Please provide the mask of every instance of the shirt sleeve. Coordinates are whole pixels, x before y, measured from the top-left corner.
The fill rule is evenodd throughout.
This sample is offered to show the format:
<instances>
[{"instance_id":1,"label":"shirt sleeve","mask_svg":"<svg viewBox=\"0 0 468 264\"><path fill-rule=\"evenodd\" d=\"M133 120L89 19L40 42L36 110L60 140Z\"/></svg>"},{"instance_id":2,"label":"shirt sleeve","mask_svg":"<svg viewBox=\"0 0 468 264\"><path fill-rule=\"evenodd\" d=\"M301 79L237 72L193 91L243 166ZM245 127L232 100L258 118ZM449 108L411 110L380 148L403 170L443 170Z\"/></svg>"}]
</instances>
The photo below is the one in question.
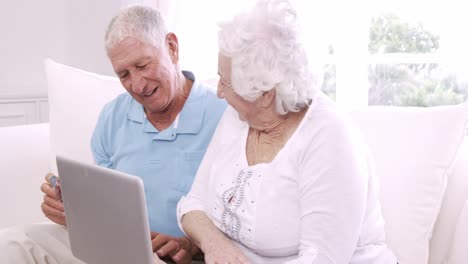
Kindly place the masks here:
<instances>
[{"instance_id":1,"label":"shirt sleeve","mask_svg":"<svg viewBox=\"0 0 468 264\"><path fill-rule=\"evenodd\" d=\"M198 210L205 211L205 206L207 203L207 199L206 195L213 190L208 190L209 186L211 165L217 159L218 151L218 147L222 142L221 135L222 137L224 124L228 123L229 115L230 112L228 108L225 112L218 125L205 154L196 174L195 178L189 193L181 198L177 206L177 219L180 229L183 231L181 223L182 218L187 212Z\"/></svg>"},{"instance_id":2,"label":"shirt sleeve","mask_svg":"<svg viewBox=\"0 0 468 264\"><path fill-rule=\"evenodd\" d=\"M102 166L108 168L113 168L113 165L110 159L109 149L108 144L109 137L107 137L106 128L108 127L106 124L108 107L104 107L100 114L94 130L92 135L90 144L91 150L94 160L97 165Z\"/></svg>"},{"instance_id":3,"label":"shirt sleeve","mask_svg":"<svg viewBox=\"0 0 468 264\"><path fill-rule=\"evenodd\" d=\"M298 181L300 200L300 244L298 258L286 263L341 264L349 264L358 243L362 225L365 215L367 196L369 169L365 148L360 141L356 130L341 121L331 123L318 134L305 150L303 157L299 162L299 170Z\"/></svg>"}]
</instances>

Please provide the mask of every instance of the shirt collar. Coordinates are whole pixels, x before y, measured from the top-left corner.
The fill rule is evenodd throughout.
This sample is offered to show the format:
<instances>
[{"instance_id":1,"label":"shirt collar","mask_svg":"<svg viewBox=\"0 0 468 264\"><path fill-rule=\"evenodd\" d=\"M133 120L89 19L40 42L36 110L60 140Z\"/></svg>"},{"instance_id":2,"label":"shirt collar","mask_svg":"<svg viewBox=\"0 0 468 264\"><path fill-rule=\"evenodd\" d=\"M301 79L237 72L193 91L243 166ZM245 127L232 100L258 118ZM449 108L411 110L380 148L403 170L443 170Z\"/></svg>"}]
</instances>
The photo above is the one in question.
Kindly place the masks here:
<instances>
[{"instance_id":1,"label":"shirt collar","mask_svg":"<svg viewBox=\"0 0 468 264\"><path fill-rule=\"evenodd\" d=\"M180 114L177 128L173 128L173 123L170 128L176 131L177 134L198 134L201 128L203 121L205 110L205 96L206 91L195 78L194 74L189 71L182 71L185 77L193 81L193 84L189 95ZM127 114L127 118L132 121L140 123L145 125L144 132L154 132L158 133L158 130L153 127L146 119L146 115L144 111L143 106L134 99L131 99L130 106Z\"/></svg>"}]
</instances>

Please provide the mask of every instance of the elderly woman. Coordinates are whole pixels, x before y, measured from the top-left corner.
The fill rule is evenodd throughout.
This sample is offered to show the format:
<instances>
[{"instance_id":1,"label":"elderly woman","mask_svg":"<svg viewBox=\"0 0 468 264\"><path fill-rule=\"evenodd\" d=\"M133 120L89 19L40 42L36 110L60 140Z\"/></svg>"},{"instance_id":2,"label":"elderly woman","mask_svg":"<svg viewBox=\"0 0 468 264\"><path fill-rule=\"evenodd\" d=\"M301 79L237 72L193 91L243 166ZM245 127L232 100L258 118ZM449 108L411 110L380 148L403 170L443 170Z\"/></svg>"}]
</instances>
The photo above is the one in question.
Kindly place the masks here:
<instances>
[{"instance_id":1,"label":"elderly woman","mask_svg":"<svg viewBox=\"0 0 468 264\"><path fill-rule=\"evenodd\" d=\"M262 0L250 11L237 16L231 21L222 25L219 33L218 96L226 99L230 106L222 117L189 193L178 203L178 219L185 233L204 251L206 263L293 263L376 264L397 263L396 259L385 243L384 225L371 169L367 160L366 150L352 124L325 96L318 92L318 80L311 74L305 52L300 42L295 12L286 0Z\"/></svg>"}]
</instances>

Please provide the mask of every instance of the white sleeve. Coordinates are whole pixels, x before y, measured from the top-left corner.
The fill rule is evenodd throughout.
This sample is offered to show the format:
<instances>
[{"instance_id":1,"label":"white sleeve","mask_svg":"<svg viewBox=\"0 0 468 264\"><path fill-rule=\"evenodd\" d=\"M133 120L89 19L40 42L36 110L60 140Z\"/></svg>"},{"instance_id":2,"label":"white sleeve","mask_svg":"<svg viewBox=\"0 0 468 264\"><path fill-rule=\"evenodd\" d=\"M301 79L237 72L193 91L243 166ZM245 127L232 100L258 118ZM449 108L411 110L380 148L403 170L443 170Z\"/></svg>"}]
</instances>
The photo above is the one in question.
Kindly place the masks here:
<instances>
[{"instance_id":1,"label":"white sleeve","mask_svg":"<svg viewBox=\"0 0 468 264\"><path fill-rule=\"evenodd\" d=\"M198 169L192 186L188 194L180 199L177 206L177 219L180 229L183 231L181 223L182 218L187 212L198 210L205 211L206 200L206 196L209 192L208 187L209 185L211 165L219 154L217 150L218 146L221 142L222 131L224 126L228 121L225 119L229 119L230 111L229 106L217 126L216 130L200 165Z\"/></svg>"},{"instance_id":2,"label":"white sleeve","mask_svg":"<svg viewBox=\"0 0 468 264\"><path fill-rule=\"evenodd\" d=\"M298 182L299 186L301 219L300 224L300 245L298 258L286 263L341 264L349 264L358 243L362 223L365 215L369 172L366 155L359 141L359 136L354 137L355 131L345 124L342 119L337 122L333 122L317 135L307 148L303 157L299 163L299 175Z\"/></svg>"}]
</instances>

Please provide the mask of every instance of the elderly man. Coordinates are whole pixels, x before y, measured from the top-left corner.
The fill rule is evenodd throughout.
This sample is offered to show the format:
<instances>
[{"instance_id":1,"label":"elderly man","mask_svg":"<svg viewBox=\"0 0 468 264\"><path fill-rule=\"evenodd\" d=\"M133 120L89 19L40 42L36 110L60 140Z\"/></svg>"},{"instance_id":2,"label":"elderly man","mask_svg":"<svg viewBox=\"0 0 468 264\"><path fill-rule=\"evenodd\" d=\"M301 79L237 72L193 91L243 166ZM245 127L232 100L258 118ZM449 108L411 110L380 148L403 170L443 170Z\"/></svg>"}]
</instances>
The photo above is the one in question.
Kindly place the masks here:
<instances>
[{"instance_id":1,"label":"elderly man","mask_svg":"<svg viewBox=\"0 0 468 264\"><path fill-rule=\"evenodd\" d=\"M192 73L180 70L178 40L175 34L168 32L161 16L155 9L139 6L124 8L111 22L105 36L105 43L108 56L117 75L128 93L122 94L105 106L101 113L91 141L92 151L97 164L141 177L144 181L153 248L159 257L169 258L178 263L189 263L199 249L186 238L179 228L176 219L176 206L179 199L189 191L195 174L226 105L224 101L217 98L215 93L197 81ZM70 254L63 204L51 186L49 173L40 189L45 193L42 209L45 215L56 224L45 224L0 231L0 263L81 263Z\"/></svg>"}]
</instances>

